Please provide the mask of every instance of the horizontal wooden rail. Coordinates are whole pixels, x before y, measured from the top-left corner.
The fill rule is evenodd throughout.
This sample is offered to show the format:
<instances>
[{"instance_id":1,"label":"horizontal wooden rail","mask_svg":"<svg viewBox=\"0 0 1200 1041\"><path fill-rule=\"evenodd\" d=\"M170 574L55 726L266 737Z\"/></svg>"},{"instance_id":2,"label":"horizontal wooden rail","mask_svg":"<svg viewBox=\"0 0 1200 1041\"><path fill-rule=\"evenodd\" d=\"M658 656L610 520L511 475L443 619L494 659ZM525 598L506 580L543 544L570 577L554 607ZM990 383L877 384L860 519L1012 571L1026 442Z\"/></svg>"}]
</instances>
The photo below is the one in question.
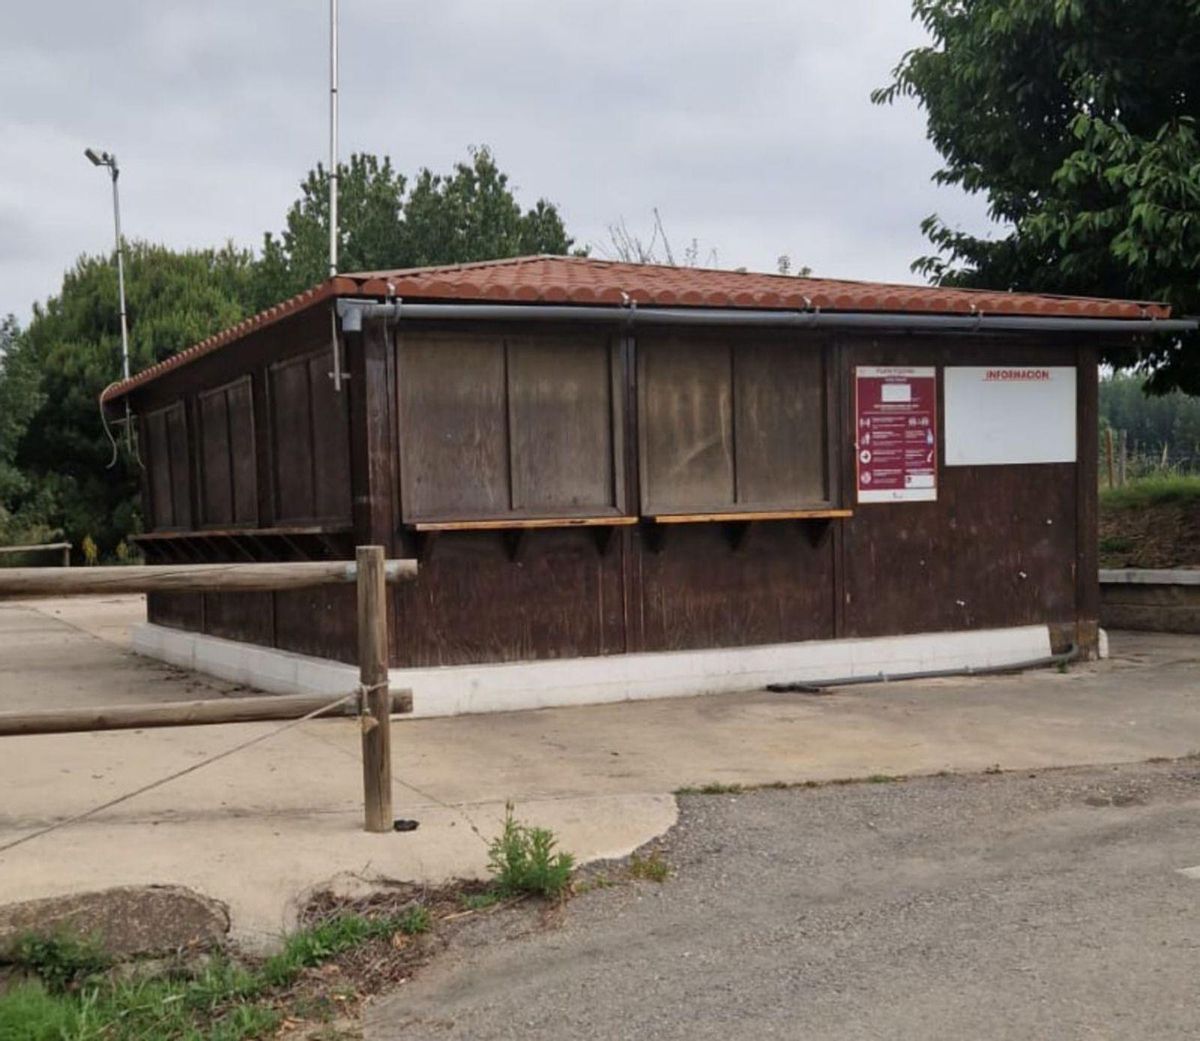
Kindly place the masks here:
<instances>
[{"instance_id":1,"label":"horizontal wooden rail","mask_svg":"<svg viewBox=\"0 0 1200 1041\"><path fill-rule=\"evenodd\" d=\"M359 569L354 561L306 561L302 562L127 566L77 568L60 570L37 568L0 568L0 600L29 598L160 592L221 592L293 590L356 581ZM385 580L390 583L414 580L419 566L415 560L401 559L384 562Z\"/></svg>"},{"instance_id":2,"label":"horizontal wooden rail","mask_svg":"<svg viewBox=\"0 0 1200 1041\"><path fill-rule=\"evenodd\" d=\"M312 695L260 696L212 699L162 704L58 709L23 712L0 712L0 736L30 735L190 726L300 719L334 700L330 694ZM411 691L396 691L391 694L390 709L391 713L407 713L413 711ZM356 699L338 706L323 715L332 716L358 715L361 707Z\"/></svg>"},{"instance_id":3,"label":"horizontal wooden rail","mask_svg":"<svg viewBox=\"0 0 1200 1041\"><path fill-rule=\"evenodd\" d=\"M0 546L0 555L14 555L55 552L61 554L61 563L63 567L69 567L72 544L66 541L53 543L10 546Z\"/></svg>"},{"instance_id":4,"label":"horizontal wooden rail","mask_svg":"<svg viewBox=\"0 0 1200 1041\"><path fill-rule=\"evenodd\" d=\"M0 546L0 554L17 554L33 552L39 552L71 550L71 542L57 542L57 543L23 545Z\"/></svg>"}]
</instances>

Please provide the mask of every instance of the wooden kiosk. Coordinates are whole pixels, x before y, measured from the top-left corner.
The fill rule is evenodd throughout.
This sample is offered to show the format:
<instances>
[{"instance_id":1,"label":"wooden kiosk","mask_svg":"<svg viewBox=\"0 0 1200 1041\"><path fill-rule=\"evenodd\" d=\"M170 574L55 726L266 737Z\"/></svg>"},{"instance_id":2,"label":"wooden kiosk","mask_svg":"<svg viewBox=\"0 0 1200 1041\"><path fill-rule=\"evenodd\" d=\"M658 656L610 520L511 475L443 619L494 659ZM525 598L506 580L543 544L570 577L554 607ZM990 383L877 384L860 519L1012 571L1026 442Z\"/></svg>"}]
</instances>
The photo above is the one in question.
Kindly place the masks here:
<instances>
[{"instance_id":1,"label":"wooden kiosk","mask_svg":"<svg viewBox=\"0 0 1200 1041\"><path fill-rule=\"evenodd\" d=\"M117 415L128 398L140 428L146 532L137 539L150 563L342 559L366 543L421 561L419 580L390 591L390 664L420 714L719 690L942 663L993 664L1074 644L1091 653L1097 646L1097 345L1184 327L1160 304L897 286L613 263L580 258L534 257L462 266L339 276L110 388L103 403ZM152 596L140 650L214 670L230 657L229 674L270 689L301 689L327 664L355 660L352 594L333 587L302 592Z\"/></svg>"}]
</instances>

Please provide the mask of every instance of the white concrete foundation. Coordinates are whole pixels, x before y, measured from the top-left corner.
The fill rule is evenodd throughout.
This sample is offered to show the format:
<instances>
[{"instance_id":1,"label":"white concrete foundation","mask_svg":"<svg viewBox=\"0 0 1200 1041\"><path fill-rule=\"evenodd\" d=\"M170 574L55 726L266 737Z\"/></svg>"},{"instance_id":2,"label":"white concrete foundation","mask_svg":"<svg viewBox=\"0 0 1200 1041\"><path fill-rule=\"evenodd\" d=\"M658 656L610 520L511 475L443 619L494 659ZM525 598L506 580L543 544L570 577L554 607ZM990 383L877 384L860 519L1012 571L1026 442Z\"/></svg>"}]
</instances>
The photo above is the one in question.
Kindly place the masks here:
<instances>
[{"instance_id":1,"label":"white concrete foundation","mask_svg":"<svg viewBox=\"0 0 1200 1041\"><path fill-rule=\"evenodd\" d=\"M822 641L723 649L650 653L542 661L390 670L392 686L413 691L415 717L426 717L722 693L761 688L773 682L818 682L829 679L936 670L988 668L1046 657L1052 652L1046 626L1018 628ZM270 692L344 694L354 689L358 681L357 669L347 664L145 623L133 629L133 649L140 654Z\"/></svg>"}]
</instances>

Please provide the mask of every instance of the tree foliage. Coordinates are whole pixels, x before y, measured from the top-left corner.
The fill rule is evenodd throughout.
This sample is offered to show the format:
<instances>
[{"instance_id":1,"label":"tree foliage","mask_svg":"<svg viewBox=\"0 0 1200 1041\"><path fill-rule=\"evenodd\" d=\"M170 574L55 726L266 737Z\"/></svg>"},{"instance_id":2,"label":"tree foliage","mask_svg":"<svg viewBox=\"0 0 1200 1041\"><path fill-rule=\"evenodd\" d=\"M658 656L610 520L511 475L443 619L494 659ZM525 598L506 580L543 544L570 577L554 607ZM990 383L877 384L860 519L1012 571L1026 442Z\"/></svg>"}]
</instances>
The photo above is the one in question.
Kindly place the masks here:
<instances>
[{"instance_id":1,"label":"tree foliage","mask_svg":"<svg viewBox=\"0 0 1200 1041\"><path fill-rule=\"evenodd\" d=\"M58 531L78 546L89 534L106 552L137 527L138 466L126 453L119 453L113 467L113 448L101 425L98 394L121 373L121 347L116 269L113 257L82 257L66 275L60 293L34 308L33 318L8 357L25 380L24 388L9 385L7 366L0 393L19 396L28 409L23 422L14 425L12 447L21 482L0 493L8 502L10 511ZM254 257L229 245L223 249L176 252L164 247L135 242L126 244L126 286L132 370L136 372L236 322L249 313Z\"/></svg>"},{"instance_id":2,"label":"tree foliage","mask_svg":"<svg viewBox=\"0 0 1200 1041\"><path fill-rule=\"evenodd\" d=\"M421 169L408 192L406 178L393 169L390 158L353 154L348 164L339 164L339 270L364 271L466 262L539 253L566 254L573 245L555 205L542 198L524 211L489 148L472 149L468 162L459 162L448 175ZM319 164L301 183L301 196L288 211L285 228L279 236L265 235L257 296L259 306L265 307L321 281L328 272L329 212L329 171Z\"/></svg>"},{"instance_id":3,"label":"tree foliage","mask_svg":"<svg viewBox=\"0 0 1200 1041\"><path fill-rule=\"evenodd\" d=\"M1176 392L1150 397L1143 393L1139 379L1126 375L1117 374L1100 382L1099 398L1101 426L1128 433L1129 444L1159 456L1166 445L1171 460L1200 460L1200 399Z\"/></svg>"},{"instance_id":4,"label":"tree foliage","mask_svg":"<svg viewBox=\"0 0 1200 1041\"><path fill-rule=\"evenodd\" d=\"M913 96L926 110L928 135L945 161L934 180L987 196L990 215L1006 229L998 238L981 237L955 229L933 215L922 226L936 252L916 260L913 269L943 284L1164 300L1186 315L1200 311L1200 148L1196 120L1200 112L1200 0L914 0L914 15L927 28L933 43L905 54L888 86L872 95L878 104ZM1120 366L1137 365L1149 376L1148 388L1161 393L1177 387L1200 394L1200 362L1194 356L1197 337L1148 339L1137 349L1110 349L1106 359Z\"/></svg>"}]
</instances>

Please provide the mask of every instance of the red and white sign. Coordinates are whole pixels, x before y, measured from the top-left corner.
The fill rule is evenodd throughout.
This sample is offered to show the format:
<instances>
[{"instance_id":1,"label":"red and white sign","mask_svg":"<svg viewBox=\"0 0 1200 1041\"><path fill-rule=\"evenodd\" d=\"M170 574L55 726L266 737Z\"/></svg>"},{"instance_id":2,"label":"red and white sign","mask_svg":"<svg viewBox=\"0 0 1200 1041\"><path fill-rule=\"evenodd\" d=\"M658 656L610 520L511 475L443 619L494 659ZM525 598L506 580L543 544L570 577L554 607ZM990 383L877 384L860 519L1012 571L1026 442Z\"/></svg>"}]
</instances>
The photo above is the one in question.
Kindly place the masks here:
<instances>
[{"instance_id":1,"label":"red and white sign","mask_svg":"<svg viewBox=\"0 0 1200 1041\"><path fill-rule=\"evenodd\" d=\"M935 367L857 367L855 393L857 501L863 503L934 501L937 497L937 376Z\"/></svg>"}]
</instances>

